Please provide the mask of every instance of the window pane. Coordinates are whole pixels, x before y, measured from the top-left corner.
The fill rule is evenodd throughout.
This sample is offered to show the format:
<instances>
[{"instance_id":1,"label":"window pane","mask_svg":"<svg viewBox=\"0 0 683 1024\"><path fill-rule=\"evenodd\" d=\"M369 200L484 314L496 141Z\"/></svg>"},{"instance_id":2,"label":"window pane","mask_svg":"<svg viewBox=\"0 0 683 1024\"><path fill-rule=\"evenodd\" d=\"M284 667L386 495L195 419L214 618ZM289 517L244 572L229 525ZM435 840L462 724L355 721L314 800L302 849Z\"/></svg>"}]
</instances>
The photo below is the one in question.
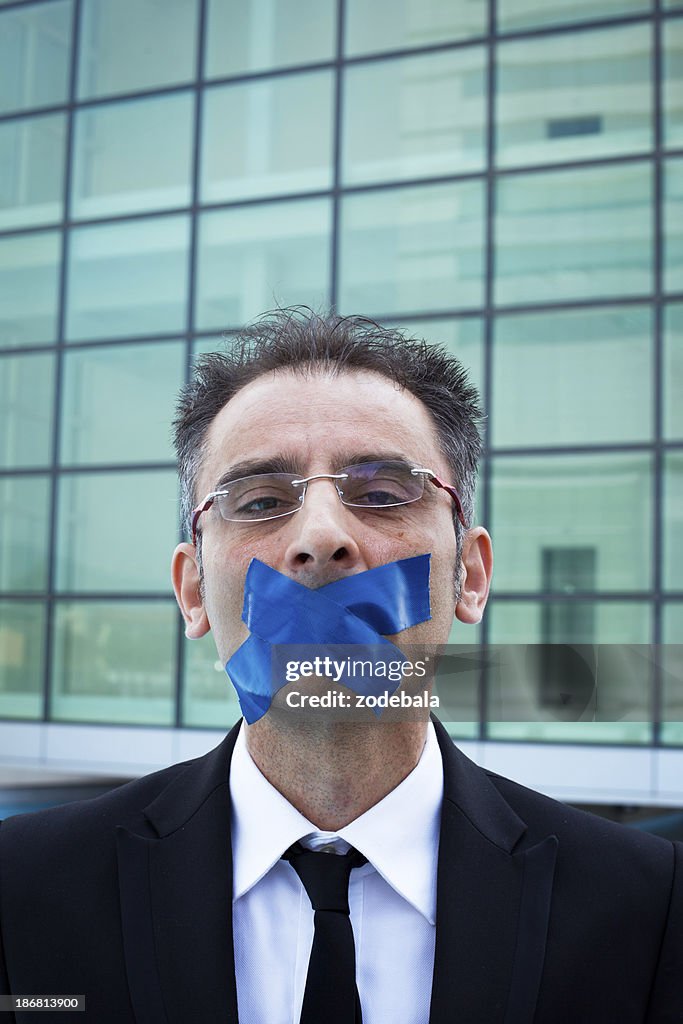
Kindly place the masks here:
<instances>
[{"instance_id":1,"label":"window pane","mask_svg":"<svg viewBox=\"0 0 683 1024\"><path fill-rule=\"evenodd\" d=\"M650 291L652 279L651 175L649 164L616 166L513 176L498 181L496 229L496 301L500 304L586 298L605 295L631 295Z\"/></svg>"},{"instance_id":2,"label":"window pane","mask_svg":"<svg viewBox=\"0 0 683 1024\"><path fill-rule=\"evenodd\" d=\"M184 379L185 345L181 342L171 342L77 349L65 354L60 457L64 464L121 463L176 460L170 438L176 395Z\"/></svg>"},{"instance_id":3,"label":"window pane","mask_svg":"<svg viewBox=\"0 0 683 1024\"><path fill-rule=\"evenodd\" d=\"M145 210L188 205L191 197L190 179L193 100L190 94L184 93L157 98L105 105L79 111L75 119L75 141L72 204L72 214L77 217L97 217Z\"/></svg>"},{"instance_id":4,"label":"window pane","mask_svg":"<svg viewBox=\"0 0 683 1024\"><path fill-rule=\"evenodd\" d=\"M443 54L397 59L348 67L345 74L343 160L343 178L347 184L454 174L481 169L484 163L484 49L477 47Z\"/></svg>"},{"instance_id":5,"label":"window pane","mask_svg":"<svg viewBox=\"0 0 683 1024\"><path fill-rule=\"evenodd\" d=\"M0 238L0 346L13 346L54 341L57 332L58 276L60 257L60 236L58 232L43 232L23 236Z\"/></svg>"},{"instance_id":6,"label":"window pane","mask_svg":"<svg viewBox=\"0 0 683 1024\"><path fill-rule=\"evenodd\" d=\"M64 157L66 118L62 115L48 115L0 123L0 165L3 169L0 179L0 228L6 229L56 221L62 217Z\"/></svg>"},{"instance_id":7,"label":"window pane","mask_svg":"<svg viewBox=\"0 0 683 1024\"><path fill-rule=\"evenodd\" d=\"M489 611L491 643L508 645L501 649L493 647L489 680L488 734L491 739L546 740L558 742L645 743L652 742L652 675L649 660L641 649L625 646L648 644L651 639L651 606L640 602L601 602L565 601L561 602L494 602Z\"/></svg>"},{"instance_id":8,"label":"window pane","mask_svg":"<svg viewBox=\"0 0 683 1024\"><path fill-rule=\"evenodd\" d=\"M200 219L196 321L198 328L238 326L277 304L286 305L302 303L315 307L328 303L331 217L331 209L328 200L309 200L297 202L285 202L206 213Z\"/></svg>"},{"instance_id":9,"label":"window pane","mask_svg":"<svg viewBox=\"0 0 683 1024\"><path fill-rule=\"evenodd\" d=\"M664 372L663 383L664 413L664 435L669 438L683 438L683 403L681 399L683 392L683 305L676 304L665 308L664 314L665 334Z\"/></svg>"},{"instance_id":10,"label":"window pane","mask_svg":"<svg viewBox=\"0 0 683 1024\"><path fill-rule=\"evenodd\" d=\"M487 0L452 0L448 2L426 3L422 0L374 0L371 4L364 0L346 0L345 48L348 55L409 47L418 47L485 34L487 24Z\"/></svg>"},{"instance_id":11,"label":"window pane","mask_svg":"<svg viewBox=\"0 0 683 1024\"><path fill-rule=\"evenodd\" d=\"M78 94L82 98L134 91L188 81L194 77L196 54L197 0L176 0L170 5L151 0L84 0L81 15Z\"/></svg>"},{"instance_id":12,"label":"window pane","mask_svg":"<svg viewBox=\"0 0 683 1024\"><path fill-rule=\"evenodd\" d=\"M252 0L248 4L241 0L208 0L206 40L206 73L208 77L230 75L333 59L335 52L336 0Z\"/></svg>"},{"instance_id":13,"label":"window pane","mask_svg":"<svg viewBox=\"0 0 683 1024\"><path fill-rule=\"evenodd\" d=\"M497 16L499 29L504 30L539 26L558 23L568 23L651 10L651 0L498 0Z\"/></svg>"},{"instance_id":14,"label":"window pane","mask_svg":"<svg viewBox=\"0 0 683 1024\"><path fill-rule=\"evenodd\" d=\"M664 494L664 531L663 578L665 589L683 590L683 452L670 452L665 457Z\"/></svg>"},{"instance_id":15,"label":"window pane","mask_svg":"<svg viewBox=\"0 0 683 1024\"><path fill-rule=\"evenodd\" d=\"M6 356L0 359L0 467L29 467L45 465L51 463L51 448L54 366L54 356L50 354L30 354L17 356Z\"/></svg>"},{"instance_id":16,"label":"window pane","mask_svg":"<svg viewBox=\"0 0 683 1024\"><path fill-rule=\"evenodd\" d=\"M175 607L169 602L96 602L66 602L57 604L55 620L55 651L52 686L52 717L56 720L121 722L171 725L174 716L175 640L177 617Z\"/></svg>"},{"instance_id":17,"label":"window pane","mask_svg":"<svg viewBox=\"0 0 683 1024\"><path fill-rule=\"evenodd\" d=\"M662 742L670 744L683 745L683 648L682 644L683 632L683 602L664 604L663 611L663 639L665 646L663 653L662 691L663 695L662 718Z\"/></svg>"},{"instance_id":18,"label":"window pane","mask_svg":"<svg viewBox=\"0 0 683 1024\"><path fill-rule=\"evenodd\" d=\"M498 318L495 325L493 369L493 407L491 424L493 444L499 447L639 441L649 439L652 431L652 374L651 315L649 307L630 307L620 309L564 312Z\"/></svg>"},{"instance_id":19,"label":"window pane","mask_svg":"<svg viewBox=\"0 0 683 1024\"><path fill-rule=\"evenodd\" d=\"M639 25L592 32L578 32L503 44L498 47L497 102L497 162L503 166L573 160L644 150L651 145L651 26Z\"/></svg>"},{"instance_id":20,"label":"window pane","mask_svg":"<svg viewBox=\"0 0 683 1024\"><path fill-rule=\"evenodd\" d=\"M184 215L115 224L74 229L70 238L67 312L67 337L70 341L182 331L186 326L187 260L189 241L189 221Z\"/></svg>"},{"instance_id":21,"label":"window pane","mask_svg":"<svg viewBox=\"0 0 683 1024\"><path fill-rule=\"evenodd\" d=\"M47 588L48 574L48 539L50 500L50 481L48 477L25 476L0 478L0 588L4 591L42 591Z\"/></svg>"},{"instance_id":22,"label":"window pane","mask_svg":"<svg viewBox=\"0 0 683 1024\"><path fill-rule=\"evenodd\" d=\"M59 482L58 534L56 555L57 571L57 588L62 591L119 591L168 592L170 588L170 557L177 541L178 527L178 487L175 473L169 471L66 474Z\"/></svg>"},{"instance_id":23,"label":"window pane","mask_svg":"<svg viewBox=\"0 0 683 1024\"><path fill-rule=\"evenodd\" d=\"M663 103L664 111L663 128L665 145L670 147L683 145L683 20L668 20L663 23L663 41L664 45L663 64L664 68L663 85Z\"/></svg>"},{"instance_id":24,"label":"window pane","mask_svg":"<svg viewBox=\"0 0 683 1024\"><path fill-rule=\"evenodd\" d=\"M185 683L183 717L183 726L225 728L230 726L238 720L241 714L236 694L217 654L214 636L210 633L200 639L188 641L184 646Z\"/></svg>"},{"instance_id":25,"label":"window pane","mask_svg":"<svg viewBox=\"0 0 683 1024\"><path fill-rule=\"evenodd\" d=\"M69 67L71 40L72 6L71 0L54 0L50 3L36 4L24 9L9 10L0 14L0 113L30 108L65 103L68 97Z\"/></svg>"},{"instance_id":26,"label":"window pane","mask_svg":"<svg viewBox=\"0 0 683 1024\"><path fill-rule=\"evenodd\" d=\"M445 347L450 355L457 357L467 371L470 381L479 391L483 403L484 366L483 337L483 321L477 317L445 319L414 320L396 325L409 337L426 340L428 343ZM468 636L475 631L469 630ZM472 644L475 640L468 640Z\"/></svg>"},{"instance_id":27,"label":"window pane","mask_svg":"<svg viewBox=\"0 0 683 1024\"><path fill-rule=\"evenodd\" d=\"M333 77L328 71L207 89L204 98L202 157L202 198L205 202L331 188Z\"/></svg>"},{"instance_id":28,"label":"window pane","mask_svg":"<svg viewBox=\"0 0 683 1024\"><path fill-rule=\"evenodd\" d=\"M668 160L665 165L665 207L664 211L665 249L665 288L669 291L683 291L683 161Z\"/></svg>"},{"instance_id":29,"label":"window pane","mask_svg":"<svg viewBox=\"0 0 683 1024\"><path fill-rule=\"evenodd\" d=\"M343 201L341 215L340 304L344 312L383 315L478 306L483 298L483 190L479 181L435 186L407 188L347 196Z\"/></svg>"},{"instance_id":30,"label":"window pane","mask_svg":"<svg viewBox=\"0 0 683 1024\"><path fill-rule=\"evenodd\" d=\"M0 718L42 718L44 659L45 609L43 604L31 601L0 601L0 701Z\"/></svg>"},{"instance_id":31,"label":"window pane","mask_svg":"<svg viewBox=\"0 0 683 1024\"><path fill-rule=\"evenodd\" d=\"M650 457L639 455L603 454L524 457L501 456L492 460L492 533L496 558L495 589L499 591L612 591L645 590L651 586L652 570L651 538L652 496ZM548 566L565 552L570 564L559 583L557 576L548 577Z\"/></svg>"}]
</instances>

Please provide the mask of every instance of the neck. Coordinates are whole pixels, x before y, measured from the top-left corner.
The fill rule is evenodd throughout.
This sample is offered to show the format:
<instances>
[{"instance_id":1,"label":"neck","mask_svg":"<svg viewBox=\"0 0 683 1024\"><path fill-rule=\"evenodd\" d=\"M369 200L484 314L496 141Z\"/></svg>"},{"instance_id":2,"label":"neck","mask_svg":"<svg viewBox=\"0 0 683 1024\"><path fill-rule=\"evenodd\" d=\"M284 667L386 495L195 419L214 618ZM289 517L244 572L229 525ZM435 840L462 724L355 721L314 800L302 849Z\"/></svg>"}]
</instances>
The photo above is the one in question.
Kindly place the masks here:
<instances>
[{"instance_id":1,"label":"neck","mask_svg":"<svg viewBox=\"0 0 683 1024\"><path fill-rule=\"evenodd\" d=\"M337 831L357 818L391 792L418 764L426 739L427 721L342 723L334 722L314 724L288 721L270 713L255 724L247 727L247 746L252 759L265 777L292 805L321 831Z\"/></svg>"}]
</instances>

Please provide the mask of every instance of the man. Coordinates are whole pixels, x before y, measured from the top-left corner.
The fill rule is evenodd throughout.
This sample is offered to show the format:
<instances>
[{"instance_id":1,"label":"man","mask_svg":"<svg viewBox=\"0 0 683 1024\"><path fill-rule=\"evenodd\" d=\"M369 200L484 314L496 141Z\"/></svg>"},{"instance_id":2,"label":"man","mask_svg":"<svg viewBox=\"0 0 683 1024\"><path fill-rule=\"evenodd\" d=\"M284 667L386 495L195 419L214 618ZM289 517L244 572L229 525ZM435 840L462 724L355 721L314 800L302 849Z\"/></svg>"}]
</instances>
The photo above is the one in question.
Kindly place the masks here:
<instances>
[{"instance_id":1,"label":"man","mask_svg":"<svg viewBox=\"0 0 683 1024\"><path fill-rule=\"evenodd\" d=\"M485 607L492 570L491 542L484 528L471 525L474 477L480 449L477 400L458 363L442 352L362 320L284 311L258 322L227 355L205 357L182 398L176 432L188 540L173 554L173 585L191 640L212 631L218 652L239 693L246 718L206 757L145 777L97 800L7 820L0 831L0 990L18 994L85 993L87 1018L99 1022L238 1021L242 1023L462 1024L664 1024L683 1021L683 859L676 845L575 811L476 767L458 752L438 722L418 714L335 713L299 712L301 701L328 691L352 697L369 693L348 671L334 687L320 669L295 683L268 676L267 659L278 647L322 641L381 652L427 650L446 642L453 621L477 623ZM321 896L323 873L343 877L343 896ZM408 682L385 693L414 692Z\"/></svg>"}]
</instances>

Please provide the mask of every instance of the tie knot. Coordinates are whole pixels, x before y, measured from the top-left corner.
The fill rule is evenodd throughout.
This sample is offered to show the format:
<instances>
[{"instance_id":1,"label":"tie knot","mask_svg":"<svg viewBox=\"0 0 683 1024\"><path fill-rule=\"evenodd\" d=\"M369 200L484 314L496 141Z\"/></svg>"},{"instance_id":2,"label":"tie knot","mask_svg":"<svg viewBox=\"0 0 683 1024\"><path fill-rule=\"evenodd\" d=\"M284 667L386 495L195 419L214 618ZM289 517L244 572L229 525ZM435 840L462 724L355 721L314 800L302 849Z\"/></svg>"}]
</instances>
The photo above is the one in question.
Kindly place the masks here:
<instances>
[{"instance_id":1,"label":"tie knot","mask_svg":"<svg viewBox=\"0 0 683 1024\"><path fill-rule=\"evenodd\" d=\"M299 876L315 911L335 911L349 915L348 890L349 878L352 869L366 863L366 858L353 848L343 855L310 851L296 843L285 852L283 858L289 861Z\"/></svg>"}]
</instances>

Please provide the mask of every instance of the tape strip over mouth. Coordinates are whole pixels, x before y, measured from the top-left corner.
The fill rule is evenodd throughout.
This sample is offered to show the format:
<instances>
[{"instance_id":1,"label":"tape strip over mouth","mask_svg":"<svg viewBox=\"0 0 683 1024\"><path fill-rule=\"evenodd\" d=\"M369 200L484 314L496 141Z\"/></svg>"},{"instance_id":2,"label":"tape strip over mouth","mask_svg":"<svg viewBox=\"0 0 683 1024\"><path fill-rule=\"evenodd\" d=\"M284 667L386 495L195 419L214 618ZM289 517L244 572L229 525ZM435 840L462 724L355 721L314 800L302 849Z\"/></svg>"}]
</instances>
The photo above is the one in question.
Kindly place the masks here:
<instances>
[{"instance_id":1,"label":"tape strip over mouth","mask_svg":"<svg viewBox=\"0 0 683 1024\"><path fill-rule=\"evenodd\" d=\"M253 558L246 574L242 618L251 634L226 663L225 669L235 688L245 720L251 725L268 711L274 695L285 683L273 678L273 648L279 645L358 645L358 658L363 658L363 648L371 650L374 662L379 657L388 661L405 660L402 652L385 638L431 618L429 589L430 555L426 554L389 563L344 578L313 590ZM357 693L394 693L400 682L388 690L386 678L371 681L345 677L341 682Z\"/></svg>"}]
</instances>

